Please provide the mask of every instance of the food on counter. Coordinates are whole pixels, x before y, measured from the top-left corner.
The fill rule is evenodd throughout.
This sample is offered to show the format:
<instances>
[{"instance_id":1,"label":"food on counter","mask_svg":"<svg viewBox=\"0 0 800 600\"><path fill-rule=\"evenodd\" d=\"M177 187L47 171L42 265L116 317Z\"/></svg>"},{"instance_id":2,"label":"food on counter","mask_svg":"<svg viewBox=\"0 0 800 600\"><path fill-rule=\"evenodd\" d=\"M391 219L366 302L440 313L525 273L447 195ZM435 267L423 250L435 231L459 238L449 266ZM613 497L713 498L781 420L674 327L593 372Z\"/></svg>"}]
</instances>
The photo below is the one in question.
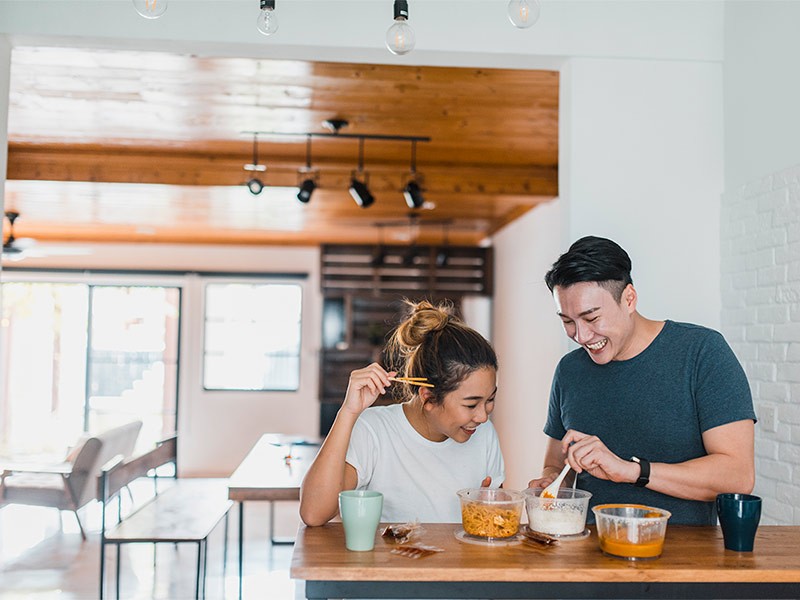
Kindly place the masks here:
<instances>
[{"instance_id":1,"label":"food on counter","mask_svg":"<svg viewBox=\"0 0 800 600\"><path fill-rule=\"evenodd\" d=\"M485 488L468 488L457 492L461 502L462 522L464 532L469 536L488 539L505 539L515 536L519 531L522 511L524 503L524 497L521 492L512 490Z\"/></svg>"},{"instance_id":2,"label":"food on counter","mask_svg":"<svg viewBox=\"0 0 800 600\"><path fill-rule=\"evenodd\" d=\"M507 538L518 534L520 523L520 510L513 508L508 508L483 504L476 502L462 503L462 522L465 532L470 535L492 538Z\"/></svg>"},{"instance_id":3,"label":"food on counter","mask_svg":"<svg viewBox=\"0 0 800 600\"><path fill-rule=\"evenodd\" d=\"M607 504L597 506L592 509L595 514L600 548L605 554L630 560L657 558L661 555L664 545L667 523L671 513L660 508L631 504Z\"/></svg>"},{"instance_id":4,"label":"food on counter","mask_svg":"<svg viewBox=\"0 0 800 600\"><path fill-rule=\"evenodd\" d=\"M583 533L587 513L579 507L561 504L560 506L552 505L547 506L541 505L528 509L529 527L534 531L555 535L570 535Z\"/></svg>"},{"instance_id":5,"label":"food on counter","mask_svg":"<svg viewBox=\"0 0 800 600\"><path fill-rule=\"evenodd\" d=\"M556 536L576 536L584 533L589 501L592 494L586 490L563 488L558 490L558 496L554 498L544 497L542 488L530 488L524 491L528 518L528 526L531 530Z\"/></svg>"},{"instance_id":6,"label":"food on counter","mask_svg":"<svg viewBox=\"0 0 800 600\"><path fill-rule=\"evenodd\" d=\"M639 543L633 543L626 539L616 539L600 536L599 541L601 550L606 553L617 556L635 558L652 558L660 556L663 550L664 539Z\"/></svg>"}]
</instances>

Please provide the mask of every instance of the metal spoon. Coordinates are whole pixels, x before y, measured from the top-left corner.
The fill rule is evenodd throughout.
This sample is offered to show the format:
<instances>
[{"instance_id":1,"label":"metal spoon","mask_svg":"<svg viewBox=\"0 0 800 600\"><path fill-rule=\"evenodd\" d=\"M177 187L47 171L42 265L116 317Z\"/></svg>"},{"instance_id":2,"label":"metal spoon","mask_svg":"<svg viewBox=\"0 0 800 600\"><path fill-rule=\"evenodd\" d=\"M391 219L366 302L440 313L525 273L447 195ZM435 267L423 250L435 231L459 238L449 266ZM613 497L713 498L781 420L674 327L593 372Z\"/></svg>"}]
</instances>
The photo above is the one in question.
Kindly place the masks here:
<instances>
[{"instance_id":1,"label":"metal spoon","mask_svg":"<svg viewBox=\"0 0 800 600\"><path fill-rule=\"evenodd\" d=\"M559 488L566 475L570 468L570 464L566 464L560 473L555 480L544 489L540 495L541 498L557 498Z\"/></svg>"}]
</instances>

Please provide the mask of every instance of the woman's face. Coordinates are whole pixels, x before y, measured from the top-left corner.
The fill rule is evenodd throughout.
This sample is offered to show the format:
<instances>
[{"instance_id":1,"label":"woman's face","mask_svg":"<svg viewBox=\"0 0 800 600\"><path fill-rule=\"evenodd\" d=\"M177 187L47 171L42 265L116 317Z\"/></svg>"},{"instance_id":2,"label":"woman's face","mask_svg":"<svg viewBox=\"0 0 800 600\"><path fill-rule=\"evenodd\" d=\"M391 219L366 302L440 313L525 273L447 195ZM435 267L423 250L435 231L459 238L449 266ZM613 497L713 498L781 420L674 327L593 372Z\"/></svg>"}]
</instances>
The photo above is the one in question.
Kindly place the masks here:
<instances>
[{"instance_id":1,"label":"woman's face","mask_svg":"<svg viewBox=\"0 0 800 600\"><path fill-rule=\"evenodd\" d=\"M486 422L494 408L496 392L496 369L488 367L484 367L473 372L461 383L457 389L445 395L442 403L437 405L430 403L424 404L426 419L433 441L443 441L448 437L459 443L468 441L479 425Z\"/></svg>"}]
</instances>

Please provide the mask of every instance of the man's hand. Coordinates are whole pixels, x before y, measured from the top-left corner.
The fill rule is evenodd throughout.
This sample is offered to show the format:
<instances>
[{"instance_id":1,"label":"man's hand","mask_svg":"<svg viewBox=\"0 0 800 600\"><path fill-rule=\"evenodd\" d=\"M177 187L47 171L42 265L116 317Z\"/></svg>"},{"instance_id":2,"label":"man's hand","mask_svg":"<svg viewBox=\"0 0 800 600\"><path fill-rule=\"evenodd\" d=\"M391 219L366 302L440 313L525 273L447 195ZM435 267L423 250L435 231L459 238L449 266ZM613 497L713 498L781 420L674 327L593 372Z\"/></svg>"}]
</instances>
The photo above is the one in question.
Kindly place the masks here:
<instances>
[{"instance_id":1,"label":"man's hand","mask_svg":"<svg viewBox=\"0 0 800 600\"><path fill-rule=\"evenodd\" d=\"M633 483L638 479L640 468L637 464L619 457L608 449L604 443L596 436L590 435L574 430L569 430L561 441L562 450L566 455L569 463L576 473L585 471L597 478L620 483Z\"/></svg>"}]
</instances>

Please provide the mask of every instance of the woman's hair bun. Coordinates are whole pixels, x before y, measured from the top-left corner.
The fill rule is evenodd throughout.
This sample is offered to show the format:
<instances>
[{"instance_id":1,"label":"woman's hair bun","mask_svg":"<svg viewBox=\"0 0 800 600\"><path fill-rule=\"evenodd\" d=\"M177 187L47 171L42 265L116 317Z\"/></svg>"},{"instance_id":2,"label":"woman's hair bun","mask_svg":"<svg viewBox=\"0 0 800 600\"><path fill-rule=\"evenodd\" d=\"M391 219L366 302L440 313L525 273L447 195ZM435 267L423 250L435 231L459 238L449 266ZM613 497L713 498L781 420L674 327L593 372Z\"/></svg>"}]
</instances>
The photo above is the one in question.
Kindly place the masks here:
<instances>
[{"instance_id":1,"label":"woman's hair bun","mask_svg":"<svg viewBox=\"0 0 800 600\"><path fill-rule=\"evenodd\" d=\"M443 330L454 317L452 313L452 306L447 304L434 305L428 301L423 300L417 303L406 301L410 309L410 313L407 319L398 326L396 339L403 345L409 348L419 346L431 332Z\"/></svg>"}]
</instances>

